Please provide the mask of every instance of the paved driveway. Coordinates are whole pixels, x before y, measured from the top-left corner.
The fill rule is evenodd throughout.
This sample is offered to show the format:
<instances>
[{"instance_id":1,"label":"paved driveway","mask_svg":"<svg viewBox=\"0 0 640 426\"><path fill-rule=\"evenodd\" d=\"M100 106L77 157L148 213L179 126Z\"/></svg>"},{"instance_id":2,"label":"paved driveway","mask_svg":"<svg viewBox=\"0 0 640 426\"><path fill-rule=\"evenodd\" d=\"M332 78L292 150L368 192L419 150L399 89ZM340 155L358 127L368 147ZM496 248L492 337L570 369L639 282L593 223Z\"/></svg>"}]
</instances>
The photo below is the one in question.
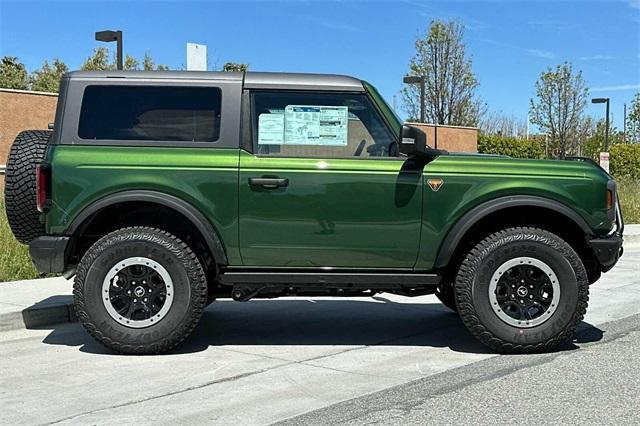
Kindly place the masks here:
<instances>
[{"instance_id":1,"label":"paved driveway","mask_svg":"<svg viewBox=\"0 0 640 426\"><path fill-rule=\"evenodd\" d=\"M440 373L462 366L496 357L471 337L457 316L439 304L434 297L404 298L384 294L374 298L348 299L321 298L313 299L282 299L242 303L222 301L210 306L195 333L177 352L160 356L116 356L96 343L76 324L66 324L51 329L0 332L0 419L4 424L58 422L78 424L151 423L219 423L266 424ZM602 337L601 324L640 313L640 245L630 245L619 265L592 288L590 306L577 341L564 347L568 350Z\"/></svg>"}]
</instances>

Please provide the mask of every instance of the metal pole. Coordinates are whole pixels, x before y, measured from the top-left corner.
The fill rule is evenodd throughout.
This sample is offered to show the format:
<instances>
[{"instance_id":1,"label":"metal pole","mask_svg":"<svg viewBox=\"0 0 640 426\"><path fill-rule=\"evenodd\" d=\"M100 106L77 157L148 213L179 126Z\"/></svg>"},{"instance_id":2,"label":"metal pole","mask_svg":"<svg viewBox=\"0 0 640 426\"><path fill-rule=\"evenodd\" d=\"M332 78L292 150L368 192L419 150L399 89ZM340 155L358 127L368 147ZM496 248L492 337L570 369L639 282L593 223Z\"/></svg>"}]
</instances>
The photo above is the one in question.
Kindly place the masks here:
<instances>
[{"instance_id":1,"label":"metal pole","mask_svg":"<svg viewBox=\"0 0 640 426\"><path fill-rule=\"evenodd\" d=\"M421 75L420 86L420 119L421 123L425 123L425 77Z\"/></svg>"},{"instance_id":2,"label":"metal pole","mask_svg":"<svg viewBox=\"0 0 640 426\"><path fill-rule=\"evenodd\" d=\"M117 69L119 70L123 70L123 42L122 37L123 39L122 31L118 30L116 33L117 51Z\"/></svg>"},{"instance_id":3,"label":"metal pole","mask_svg":"<svg viewBox=\"0 0 640 426\"><path fill-rule=\"evenodd\" d=\"M608 97L606 100L606 122L605 127L606 125L605 132L605 152L608 152L608 147L609 147L608 143L609 131L609 106L610 102Z\"/></svg>"},{"instance_id":4,"label":"metal pole","mask_svg":"<svg viewBox=\"0 0 640 426\"><path fill-rule=\"evenodd\" d=\"M623 126L623 143L626 143L626 128L627 116L626 103L624 103Z\"/></svg>"}]
</instances>

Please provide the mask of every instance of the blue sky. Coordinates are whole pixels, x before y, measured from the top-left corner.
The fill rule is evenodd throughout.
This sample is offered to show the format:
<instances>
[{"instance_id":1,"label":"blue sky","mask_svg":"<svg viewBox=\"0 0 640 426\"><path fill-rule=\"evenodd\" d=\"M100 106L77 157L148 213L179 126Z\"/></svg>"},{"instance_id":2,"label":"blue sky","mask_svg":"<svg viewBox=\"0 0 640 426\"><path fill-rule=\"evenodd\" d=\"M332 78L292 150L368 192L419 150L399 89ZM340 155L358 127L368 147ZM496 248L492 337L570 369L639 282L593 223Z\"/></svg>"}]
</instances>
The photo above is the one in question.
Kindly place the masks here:
<instances>
[{"instance_id":1,"label":"blue sky","mask_svg":"<svg viewBox=\"0 0 640 426\"><path fill-rule=\"evenodd\" d=\"M140 57L148 50L158 62L177 68L185 64L185 42L208 44L210 65L219 67L226 61L247 62L253 70L341 73L363 78L377 86L391 104L395 94L402 117L400 90L413 50L415 37L425 31L431 18L457 19L466 26L466 38L474 69L480 81L479 94L491 109L525 119L534 89L534 83L541 71L567 60L582 71L593 96L611 97L614 122L619 128L622 124L622 103L630 101L634 93L640 90L640 0L622 1L498 1L282 1L277 2L239 1L232 2L212 1L84 1L0 1L0 55L18 56L30 70L39 67L43 59L58 57L76 69L99 43L93 40L94 31L104 29L123 29L125 53ZM589 105L587 112L597 117L604 116L603 105Z\"/></svg>"}]
</instances>

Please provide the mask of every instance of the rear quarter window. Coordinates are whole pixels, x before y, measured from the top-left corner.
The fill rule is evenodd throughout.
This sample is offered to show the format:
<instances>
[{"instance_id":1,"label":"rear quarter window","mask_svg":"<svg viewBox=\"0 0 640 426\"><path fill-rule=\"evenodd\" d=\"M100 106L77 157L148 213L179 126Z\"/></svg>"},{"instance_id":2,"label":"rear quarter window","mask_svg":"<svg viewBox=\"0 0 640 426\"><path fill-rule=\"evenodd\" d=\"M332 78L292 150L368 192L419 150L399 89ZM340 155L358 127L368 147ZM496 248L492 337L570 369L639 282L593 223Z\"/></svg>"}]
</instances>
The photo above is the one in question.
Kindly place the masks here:
<instances>
[{"instance_id":1,"label":"rear quarter window","mask_svg":"<svg viewBox=\"0 0 640 426\"><path fill-rule=\"evenodd\" d=\"M122 140L155 141L213 142L219 140L221 116L221 89L213 87L137 86L92 85L85 88L83 97L78 130L78 136L85 140Z\"/></svg>"}]
</instances>

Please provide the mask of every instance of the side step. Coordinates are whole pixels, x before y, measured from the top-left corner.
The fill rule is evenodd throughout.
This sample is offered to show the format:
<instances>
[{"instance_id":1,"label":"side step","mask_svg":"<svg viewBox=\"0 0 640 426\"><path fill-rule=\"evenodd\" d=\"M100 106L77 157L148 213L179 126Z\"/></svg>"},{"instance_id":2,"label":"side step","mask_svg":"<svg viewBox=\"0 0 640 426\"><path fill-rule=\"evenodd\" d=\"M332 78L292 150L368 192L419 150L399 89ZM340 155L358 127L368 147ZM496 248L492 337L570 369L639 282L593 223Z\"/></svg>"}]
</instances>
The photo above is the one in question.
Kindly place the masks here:
<instances>
[{"instance_id":1,"label":"side step","mask_svg":"<svg viewBox=\"0 0 640 426\"><path fill-rule=\"evenodd\" d=\"M219 274L218 280L221 284L233 286L239 285L250 286L269 286L273 285L296 286L319 286L374 289L379 288L409 288L429 286L434 286L440 284L440 276L436 274L414 273L382 273L360 272L261 272L225 271Z\"/></svg>"}]
</instances>

